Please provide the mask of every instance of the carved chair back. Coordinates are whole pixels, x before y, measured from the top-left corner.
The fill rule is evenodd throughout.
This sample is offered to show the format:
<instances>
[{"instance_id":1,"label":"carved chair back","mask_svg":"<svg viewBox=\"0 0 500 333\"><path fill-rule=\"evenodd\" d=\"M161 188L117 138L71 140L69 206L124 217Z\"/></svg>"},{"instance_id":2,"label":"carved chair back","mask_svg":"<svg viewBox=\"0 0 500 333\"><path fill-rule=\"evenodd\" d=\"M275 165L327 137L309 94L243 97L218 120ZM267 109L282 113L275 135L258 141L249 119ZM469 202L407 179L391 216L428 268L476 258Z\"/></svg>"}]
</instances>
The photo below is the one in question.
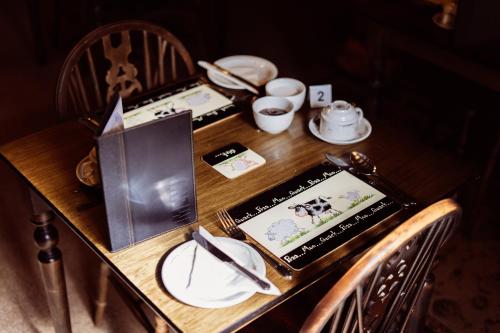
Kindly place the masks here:
<instances>
[{"instance_id":1,"label":"carved chair back","mask_svg":"<svg viewBox=\"0 0 500 333\"><path fill-rule=\"evenodd\" d=\"M451 233L461 214L459 206L450 198L431 205L402 224L365 253L327 293L316 306L304 323L300 332L305 333L320 332L329 325L330 332L404 332L434 261L437 252Z\"/></svg>"},{"instance_id":2,"label":"carved chair back","mask_svg":"<svg viewBox=\"0 0 500 333\"><path fill-rule=\"evenodd\" d=\"M146 92L164 84L178 79L179 77L193 75L195 71L191 57L180 41L172 34L162 27L141 21L129 20L105 25L89 33L72 49L61 69L56 92L56 107L62 119L77 115L86 115L91 116L98 110L102 110L117 89L124 100L133 94Z\"/></svg>"}]
</instances>

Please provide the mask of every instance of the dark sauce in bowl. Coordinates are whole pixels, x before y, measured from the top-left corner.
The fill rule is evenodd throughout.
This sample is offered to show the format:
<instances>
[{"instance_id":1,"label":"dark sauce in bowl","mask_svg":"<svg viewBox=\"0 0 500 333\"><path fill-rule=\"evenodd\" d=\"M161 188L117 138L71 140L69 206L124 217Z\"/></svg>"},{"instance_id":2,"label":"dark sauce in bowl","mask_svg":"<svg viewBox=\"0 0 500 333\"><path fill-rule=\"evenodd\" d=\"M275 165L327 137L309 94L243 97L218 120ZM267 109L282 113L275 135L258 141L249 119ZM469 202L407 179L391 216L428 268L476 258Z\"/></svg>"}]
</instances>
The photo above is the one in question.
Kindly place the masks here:
<instances>
[{"instance_id":1,"label":"dark sauce in bowl","mask_svg":"<svg viewBox=\"0 0 500 333\"><path fill-rule=\"evenodd\" d=\"M266 115L272 116L276 116L286 114L288 111L282 109L276 108L267 108L260 110L259 113Z\"/></svg>"}]
</instances>

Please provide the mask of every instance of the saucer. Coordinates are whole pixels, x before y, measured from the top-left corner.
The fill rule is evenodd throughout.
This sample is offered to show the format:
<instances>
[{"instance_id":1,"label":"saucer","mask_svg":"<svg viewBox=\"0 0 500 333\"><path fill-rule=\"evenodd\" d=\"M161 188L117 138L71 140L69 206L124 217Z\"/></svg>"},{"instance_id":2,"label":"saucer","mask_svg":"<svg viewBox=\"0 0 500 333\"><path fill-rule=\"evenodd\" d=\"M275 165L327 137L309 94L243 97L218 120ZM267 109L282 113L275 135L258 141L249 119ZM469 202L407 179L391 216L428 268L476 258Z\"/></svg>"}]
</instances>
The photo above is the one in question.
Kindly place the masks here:
<instances>
[{"instance_id":1,"label":"saucer","mask_svg":"<svg viewBox=\"0 0 500 333\"><path fill-rule=\"evenodd\" d=\"M253 288L248 288L248 280L197 245L193 239L174 249L167 257L162 266L161 275L163 283L170 294L185 304L203 308L219 308L231 306L242 302L249 298L257 291ZM243 242L228 237L216 237L219 243L233 255L242 261L245 267L250 267L265 276L265 264L261 256L251 247Z\"/></svg>"},{"instance_id":2,"label":"saucer","mask_svg":"<svg viewBox=\"0 0 500 333\"><path fill-rule=\"evenodd\" d=\"M96 163L94 163L90 157L91 156L87 156L79 162L75 170L77 179L82 183L87 186L92 187L98 185L100 181L99 171Z\"/></svg>"},{"instance_id":3,"label":"saucer","mask_svg":"<svg viewBox=\"0 0 500 333\"><path fill-rule=\"evenodd\" d=\"M321 140L332 144L343 145L353 144L361 141L365 139L370 135L372 131L372 127L368 120L365 118L362 119L360 128L358 130L358 137L350 140L336 140L328 139L322 136L319 131L319 114L310 119L309 124L309 129L313 135Z\"/></svg>"},{"instance_id":4,"label":"saucer","mask_svg":"<svg viewBox=\"0 0 500 333\"><path fill-rule=\"evenodd\" d=\"M246 55L237 55L221 58L214 63L248 80L257 86L260 86L277 77L278 72L277 68L273 63L266 59L254 56ZM211 81L220 86L231 89L244 89L244 88L228 80L216 72L208 71L207 76Z\"/></svg>"}]
</instances>

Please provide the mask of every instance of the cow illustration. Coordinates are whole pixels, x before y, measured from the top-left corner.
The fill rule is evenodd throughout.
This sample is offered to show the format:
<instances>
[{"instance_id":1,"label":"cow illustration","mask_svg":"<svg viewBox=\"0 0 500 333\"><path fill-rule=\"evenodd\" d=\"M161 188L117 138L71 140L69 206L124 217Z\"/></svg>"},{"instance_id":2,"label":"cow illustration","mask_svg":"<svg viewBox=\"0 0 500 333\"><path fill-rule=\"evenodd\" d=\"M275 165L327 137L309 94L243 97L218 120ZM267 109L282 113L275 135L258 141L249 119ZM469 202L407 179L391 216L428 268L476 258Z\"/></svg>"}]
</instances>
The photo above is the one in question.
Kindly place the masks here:
<instances>
[{"instance_id":1,"label":"cow illustration","mask_svg":"<svg viewBox=\"0 0 500 333\"><path fill-rule=\"evenodd\" d=\"M289 219L281 219L272 223L268 228L265 234L269 241L279 241L282 246L284 244L294 236L305 230L303 228L299 228L293 220Z\"/></svg>"},{"instance_id":2,"label":"cow illustration","mask_svg":"<svg viewBox=\"0 0 500 333\"><path fill-rule=\"evenodd\" d=\"M247 169L255 165L257 165L257 162L247 159L246 155L242 157L235 160L231 163L231 167L233 171L242 171Z\"/></svg>"},{"instance_id":3,"label":"cow illustration","mask_svg":"<svg viewBox=\"0 0 500 333\"><path fill-rule=\"evenodd\" d=\"M308 215L311 216L311 223L315 225L315 218L320 220L319 216L325 213L339 213L337 214L343 213L336 209L332 208L331 204L326 200L331 199L331 197L318 196L318 197L312 200L305 203L300 204L296 204L292 206L288 207L288 209L292 209L295 211L295 215L299 217L303 217Z\"/></svg>"}]
</instances>

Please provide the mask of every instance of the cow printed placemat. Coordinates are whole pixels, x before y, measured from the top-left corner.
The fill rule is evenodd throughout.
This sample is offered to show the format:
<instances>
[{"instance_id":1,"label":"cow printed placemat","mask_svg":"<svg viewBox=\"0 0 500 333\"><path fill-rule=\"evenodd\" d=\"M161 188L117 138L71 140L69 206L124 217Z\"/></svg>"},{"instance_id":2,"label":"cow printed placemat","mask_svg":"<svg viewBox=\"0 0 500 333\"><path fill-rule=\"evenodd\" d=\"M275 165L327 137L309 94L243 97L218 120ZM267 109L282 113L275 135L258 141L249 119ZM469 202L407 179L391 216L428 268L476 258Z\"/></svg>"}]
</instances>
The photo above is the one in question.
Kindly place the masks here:
<instances>
[{"instance_id":1,"label":"cow printed placemat","mask_svg":"<svg viewBox=\"0 0 500 333\"><path fill-rule=\"evenodd\" d=\"M131 105L127 105L124 109L124 124L125 128L136 126L140 124L165 117L180 111L189 109L192 110L193 124L193 129L195 130L231 115L235 114L240 111L239 107L234 104L233 97L227 96L216 90L212 86L201 81L198 81L187 84L182 84L178 87L139 101Z\"/></svg>"},{"instance_id":2,"label":"cow printed placemat","mask_svg":"<svg viewBox=\"0 0 500 333\"><path fill-rule=\"evenodd\" d=\"M299 270L330 252L357 235L402 209L400 204L380 191L350 173L330 164L321 164L229 210L230 214L242 230L293 269Z\"/></svg>"}]
</instances>

